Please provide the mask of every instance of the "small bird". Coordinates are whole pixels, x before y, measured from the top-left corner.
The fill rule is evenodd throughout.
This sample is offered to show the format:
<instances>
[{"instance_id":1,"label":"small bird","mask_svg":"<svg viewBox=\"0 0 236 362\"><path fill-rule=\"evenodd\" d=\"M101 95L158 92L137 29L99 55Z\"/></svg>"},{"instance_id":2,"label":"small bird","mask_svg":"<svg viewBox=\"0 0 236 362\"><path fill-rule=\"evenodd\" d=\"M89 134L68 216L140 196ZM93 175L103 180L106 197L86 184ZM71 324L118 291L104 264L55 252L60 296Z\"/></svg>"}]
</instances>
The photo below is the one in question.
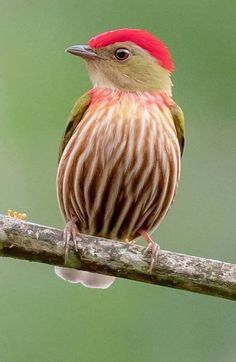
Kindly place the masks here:
<instances>
[{"instance_id":1,"label":"small bird","mask_svg":"<svg viewBox=\"0 0 236 362\"><path fill-rule=\"evenodd\" d=\"M86 45L77 45L69 47L66 51L85 60L93 87L79 99L72 110L60 148L58 169L56 182L59 205L66 222L64 233L64 240L67 248L71 239L76 244L76 234L82 233L130 243L142 235L147 244L144 255L150 255L150 272L156 264L160 247L150 237L149 232L156 228L165 217L173 201L180 178L181 158L184 146L184 118L181 109L172 99L172 84L170 76L174 66L170 53L164 43L145 30L124 28L105 32L91 38ZM55 267L56 274L65 280L94 288L107 288L114 282L114 277L65 268Z\"/></svg>"}]
</instances>

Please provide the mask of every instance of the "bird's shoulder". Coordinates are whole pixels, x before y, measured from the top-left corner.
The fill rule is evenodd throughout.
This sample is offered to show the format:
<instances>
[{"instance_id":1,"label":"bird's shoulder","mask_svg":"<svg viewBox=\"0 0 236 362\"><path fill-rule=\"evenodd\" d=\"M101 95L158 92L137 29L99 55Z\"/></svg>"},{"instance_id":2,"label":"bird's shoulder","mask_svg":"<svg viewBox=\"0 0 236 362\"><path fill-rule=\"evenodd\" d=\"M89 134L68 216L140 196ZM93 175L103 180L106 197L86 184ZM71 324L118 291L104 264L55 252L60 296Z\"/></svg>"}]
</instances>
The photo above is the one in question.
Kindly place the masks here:
<instances>
[{"instance_id":1,"label":"bird's shoulder","mask_svg":"<svg viewBox=\"0 0 236 362\"><path fill-rule=\"evenodd\" d=\"M170 111L172 116L176 131L180 147L181 152L181 156L182 156L184 148L185 138L185 126L184 115L182 110L173 100L172 102L169 106Z\"/></svg>"},{"instance_id":2,"label":"bird's shoulder","mask_svg":"<svg viewBox=\"0 0 236 362\"><path fill-rule=\"evenodd\" d=\"M72 110L68 118L67 125L63 136L61 142L59 150L59 162L60 160L63 152L66 146L73 134L76 128L82 119L91 102L91 96L89 93L85 93L79 98L72 109Z\"/></svg>"}]
</instances>

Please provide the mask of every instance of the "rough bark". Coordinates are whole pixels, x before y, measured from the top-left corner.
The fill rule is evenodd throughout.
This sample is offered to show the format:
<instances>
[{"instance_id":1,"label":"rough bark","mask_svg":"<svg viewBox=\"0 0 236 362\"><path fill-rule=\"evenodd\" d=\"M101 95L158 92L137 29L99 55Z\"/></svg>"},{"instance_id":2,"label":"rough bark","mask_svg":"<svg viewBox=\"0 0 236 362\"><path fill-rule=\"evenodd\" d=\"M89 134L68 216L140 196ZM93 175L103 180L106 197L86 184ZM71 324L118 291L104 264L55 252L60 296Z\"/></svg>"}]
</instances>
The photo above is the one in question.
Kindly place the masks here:
<instances>
[{"instance_id":1,"label":"rough bark","mask_svg":"<svg viewBox=\"0 0 236 362\"><path fill-rule=\"evenodd\" d=\"M38 262L101 273L143 282L181 289L188 291L211 295L233 300L236 300L236 264L225 263L221 261L192 256L161 250L160 254L158 258L158 263L151 273L149 271L149 262L148 257L143 256L144 247L137 245L132 245L123 243L116 241L80 234L78 238L78 252L76 253L72 246L65 261L62 237L62 231L58 229L22 221L13 218L0 215L0 256L21 259Z\"/></svg>"}]
</instances>

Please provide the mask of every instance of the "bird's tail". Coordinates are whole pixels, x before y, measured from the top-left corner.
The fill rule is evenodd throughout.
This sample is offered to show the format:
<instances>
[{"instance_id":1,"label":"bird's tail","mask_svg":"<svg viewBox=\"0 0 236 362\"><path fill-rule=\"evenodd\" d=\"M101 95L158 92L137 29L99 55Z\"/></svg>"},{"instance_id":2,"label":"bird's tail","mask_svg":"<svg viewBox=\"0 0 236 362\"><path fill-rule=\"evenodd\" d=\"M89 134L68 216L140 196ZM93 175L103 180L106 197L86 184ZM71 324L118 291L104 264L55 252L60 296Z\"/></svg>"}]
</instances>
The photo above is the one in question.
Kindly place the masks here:
<instances>
[{"instance_id":1,"label":"bird's tail","mask_svg":"<svg viewBox=\"0 0 236 362\"><path fill-rule=\"evenodd\" d=\"M73 269L60 267L55 267L55 273L62 279L71 283L80 283L84 286L90 288L96 288L105 289L111 286L114 281L116 278L112 276L102 275L103 274L92 273L85 271L81 271Z\"/></svg>"}]
</instances>

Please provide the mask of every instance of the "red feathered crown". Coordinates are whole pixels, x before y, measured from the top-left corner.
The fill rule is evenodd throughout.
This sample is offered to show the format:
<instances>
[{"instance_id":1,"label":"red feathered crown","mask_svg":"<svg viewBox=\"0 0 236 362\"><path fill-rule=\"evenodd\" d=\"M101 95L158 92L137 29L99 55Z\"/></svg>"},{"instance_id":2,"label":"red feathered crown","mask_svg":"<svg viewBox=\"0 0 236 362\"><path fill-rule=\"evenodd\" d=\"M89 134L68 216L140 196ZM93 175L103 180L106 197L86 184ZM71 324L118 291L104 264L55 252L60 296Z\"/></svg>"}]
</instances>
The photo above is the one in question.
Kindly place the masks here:
<instances>
[{"instance_id":1,"label":"red feathered crown","mask_svg":"<svg viewBox=\"0 0 236 362\"><path fill-rule=\"evenodd\" d=\"M117 42L124 42L128 41L134 43L145 50L157 60L160 65L164 68L169 71L173 71L174 65L167 47L158 39L151 34L144 30L123 28L102 33L94 37L89 40L88 45L93 48L101 48Z\"/></svg>"}]
</instances>

